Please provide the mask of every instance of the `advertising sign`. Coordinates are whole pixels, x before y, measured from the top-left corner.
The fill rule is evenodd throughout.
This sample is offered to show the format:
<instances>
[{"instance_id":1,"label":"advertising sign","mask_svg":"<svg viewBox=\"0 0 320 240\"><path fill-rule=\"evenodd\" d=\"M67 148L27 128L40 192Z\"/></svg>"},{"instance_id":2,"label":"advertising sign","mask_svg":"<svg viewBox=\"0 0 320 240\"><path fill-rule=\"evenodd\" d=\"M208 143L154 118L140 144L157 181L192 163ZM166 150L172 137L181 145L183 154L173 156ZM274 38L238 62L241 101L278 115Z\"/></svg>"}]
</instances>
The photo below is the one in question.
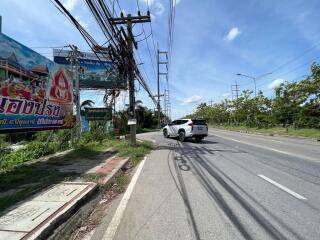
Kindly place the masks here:
<instances>
[{"instance_id":1,"label":"advertising sign","mask_svg":"<svg viewBox=\"0 0 320 240\"><path fill-rule=\"evenodd\" d=\"M71 74L62 67L5 35L0 32L0 133L24 131L32 131L53 129L66 128L72 128L74 124L73 111L73 100Z\"/></svg>"},{"instance_id":2,"label":"advertising sign","mask_svg":"<svg viewBox=\"0 0 320 240\"><path fill-rule=\"evenodd\" d=\"M85 89L111 89L115 88L124 89L126 88L127 84L126 80L120 79L117 69L114 65L111 60L106 58L105 55L98 54L87 52L82 52L82 56L78 59L81 67L80 78L80 88ZM63 65L71 70L71 66L69 61L70 51L69 50L53 49L54 62Z\"/></svg>"},{"instance_id":3,"label":"advertising sign","mask_svg":"<svg viewBox=\"0 0 320 240\"><path fill-rule=\"evenodd\" d=\"M112 118L112 112L111 108L85 108L85 118L90 121L93 120L97 121L98 120L111 120Z\"/></svg>"}]
</instances>

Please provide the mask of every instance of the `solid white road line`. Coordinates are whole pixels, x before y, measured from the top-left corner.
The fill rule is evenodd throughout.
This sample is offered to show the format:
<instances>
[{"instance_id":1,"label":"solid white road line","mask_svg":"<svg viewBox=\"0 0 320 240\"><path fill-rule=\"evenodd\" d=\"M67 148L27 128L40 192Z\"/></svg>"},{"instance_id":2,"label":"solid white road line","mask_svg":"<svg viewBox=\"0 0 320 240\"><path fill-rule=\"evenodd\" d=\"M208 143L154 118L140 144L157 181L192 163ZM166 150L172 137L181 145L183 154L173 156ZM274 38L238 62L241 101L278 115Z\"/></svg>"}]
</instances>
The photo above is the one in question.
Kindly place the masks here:
<instances>
[{"instance_id":1,"label":"solid white road line","mask_svg":"<svg viewBox=\"0 0 320 240\"><path fill-rule=\"evenodd\" d=\"M301 155L294 153L287 152L272 148L259 145L244 141L240 140L237 140L232 138L219 135L215 133L214 133L216 136L229 140L245 144L260 148L261 148L269 150L283 154L300 158L313 161L319 161L319 160L312 158Z\"/></svg>"},{"instance_id":2,"label":"solid white road line","mask_svg":"<svg viewBox=\"0 0 320 240\"><path fill-rule=\"evenodd\" d=\"M120 223L122 218L128 202L130 198L138 178L145 163L146 159L146 156L141 162L138 167L125 193L124 194L122 199L110 223L102 239L105 240L112 240L114 237L117 231L117 229Z\"/></svg>"},{"instance_id":3,"label":"solid white road line","mask_svg":"<svg viewBox=\"0 0 320 240\"><path fill-rule=\"evenodd\" d=\"M257 175L266 181L276 186L286 192L299 199L303 200L307 200L308 199L299 194L280 184L265 176L260 174Z\"/></svg>"}]
</instances>

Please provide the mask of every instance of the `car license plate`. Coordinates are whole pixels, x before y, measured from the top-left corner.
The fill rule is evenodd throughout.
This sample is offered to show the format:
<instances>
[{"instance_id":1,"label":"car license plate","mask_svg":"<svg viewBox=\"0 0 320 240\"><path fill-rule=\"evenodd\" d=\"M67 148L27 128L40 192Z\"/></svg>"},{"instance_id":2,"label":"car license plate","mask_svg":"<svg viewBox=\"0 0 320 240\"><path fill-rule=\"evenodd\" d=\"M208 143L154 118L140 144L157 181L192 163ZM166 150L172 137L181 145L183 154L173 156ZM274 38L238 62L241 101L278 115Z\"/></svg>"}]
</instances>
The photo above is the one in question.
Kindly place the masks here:
<instances>
[{"instance_id":1,"label":"car license plate","mask_svg":"<svg viewBox=\"0 0 320 240\"><path fill-rule=\"evenodd\" d=\"M203 130L203 127L198 127L198 130Z\"/></svg>"}]
</instances>

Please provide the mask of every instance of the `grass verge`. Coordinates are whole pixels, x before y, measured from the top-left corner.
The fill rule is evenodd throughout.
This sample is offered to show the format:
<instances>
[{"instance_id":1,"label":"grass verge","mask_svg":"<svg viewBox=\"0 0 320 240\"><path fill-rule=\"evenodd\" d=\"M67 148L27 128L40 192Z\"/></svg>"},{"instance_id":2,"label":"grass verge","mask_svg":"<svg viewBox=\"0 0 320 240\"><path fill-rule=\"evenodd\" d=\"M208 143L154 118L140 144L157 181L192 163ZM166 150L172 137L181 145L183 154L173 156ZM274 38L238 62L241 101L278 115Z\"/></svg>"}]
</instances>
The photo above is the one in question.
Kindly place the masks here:
<instances>
[{"instance_id":1,"label":"grass verge","mask_svg":"<svg viewBox=\"0 0 320 240\"><path fill-rule=\"evenodd\" d=\"M157 128L138 128L137 131L137 133L141 133L156 132L160 130Z\"/></svg>"},{"instance_id":2,"label":"grass verge","mask_svg":"<svg viewBox=\"0 0 320 240\"><path fill-rule=\"evenodd\" d=\"M277 135L290 136L303 137L320 139L320 129L316 129L306 128L295 129L290 127L287 129L283 127L262 128L251 128L244 126L223 125L212 125L212 127L217 128L232 130L237 131L246 131L256 133L260 133L268 135Z\"/></svg>"},{"instance_id":3,"label":"grass verge","mask_svg":"<svg viewBox=\"0 0 320 240\"><path fill-rule=\"evenodd\" d=\"M106 159L105 150L112 148L112 152L117 154L121 157L129 157L130 163L134 166L147 154L151 151L153 147L152 143L147 141L137 142L137 144L134 148L128 141L115 139L105 139L100 142L93 142L79 146L74 150L65 155L51 158L46 161L40 161L32 163L29 165L17 165L10 168L0 170L0 212L14 204L38 192L44 188L57 183L67 180L69 181L75 178L80 177L91 181L101 177L95 174L91 175L84 172L64 172L56 171L57 167L62 167L67 166L81 159L87 162L92 162L92 167L94 167L98 159ZM125 176L115 176L117 188L122 189L121 185L125 186L126 184Z\"/></svg>"}]
</instances>

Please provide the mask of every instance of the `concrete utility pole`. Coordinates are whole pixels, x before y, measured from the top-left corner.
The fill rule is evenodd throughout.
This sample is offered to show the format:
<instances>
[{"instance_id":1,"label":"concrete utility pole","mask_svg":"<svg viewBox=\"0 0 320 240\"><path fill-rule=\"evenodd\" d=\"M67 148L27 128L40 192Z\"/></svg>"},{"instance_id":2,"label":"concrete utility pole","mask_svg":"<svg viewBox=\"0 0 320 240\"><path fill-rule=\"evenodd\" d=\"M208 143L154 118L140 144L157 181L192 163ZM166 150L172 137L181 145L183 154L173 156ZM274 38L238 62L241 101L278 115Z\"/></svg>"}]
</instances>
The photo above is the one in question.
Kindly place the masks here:
<instances>
[{"instance_id":1,"label":"concrete utility pole","mask_svg":"<svg viewBox=\"0 0 320 240\"><path fill-rule=\"evenodd\" d=\"M76 109L76 137L80 137L81 133L80 105L80 93L79 78L80 64L79 59L82 55L82 53L78 50L77 46L73 45L69 45L69 47L72 49L70 50L68 59L69 58L71 63L74 68L75 79L75 83Z\"/></svg>"},{"instance_id":2,"label":"concrete utility pole","mask_svg":"<svg viewBox=\"0 0 320 240\"><path fill-rule=\"evenodd\" d=\"M135 77L133 62L133 43L137 49L137 44L134 39L134 37L132 31L132 24L147 22L151 21L149 11L147 16L141 16L139 11L138 16L131 16L131 14L128 14L127 17L122 17L123 15L122 13L120 18L110 18L111 23L115 25L118 24L126 24L127 26L127 32L128 38L127 38L129 65L128 70L129 68L129 96L130 120L135 120L135 87L134 83ZM136 124L131 123L130 126L130 136L131 144L134 145L136 144Z\"/></svg>"},{"instance_id":3,"label":"concrete utility pole","mask_svg":"<svg viewBox=\"0 0 320 240\"><path fill-rule=\"evenodd\" d=\"M161 110L160 97L166 95L166 93L162 95L160 95L160 77L161 75L165 75L168 79L168 52L164 51L159 51L159 47L157 50L157 100L158 98L157 102L158 120L158 127L160 128L161 123L160 116ZM166 72L160 72L160 65L165 65L166 67ZM164 54L166 57L166 61L161 61L160 58L160 54Z\"/></svg>"},{"instance_id":4,"label":"concrete utility pole","mask_svg":"<svg viewBox=\"0 0 320 240\"><path fill-rule=\"evenodd\" d=\"M0 33L2 33L2 16L0 16Z\"/></svg>"}]
</instances>

